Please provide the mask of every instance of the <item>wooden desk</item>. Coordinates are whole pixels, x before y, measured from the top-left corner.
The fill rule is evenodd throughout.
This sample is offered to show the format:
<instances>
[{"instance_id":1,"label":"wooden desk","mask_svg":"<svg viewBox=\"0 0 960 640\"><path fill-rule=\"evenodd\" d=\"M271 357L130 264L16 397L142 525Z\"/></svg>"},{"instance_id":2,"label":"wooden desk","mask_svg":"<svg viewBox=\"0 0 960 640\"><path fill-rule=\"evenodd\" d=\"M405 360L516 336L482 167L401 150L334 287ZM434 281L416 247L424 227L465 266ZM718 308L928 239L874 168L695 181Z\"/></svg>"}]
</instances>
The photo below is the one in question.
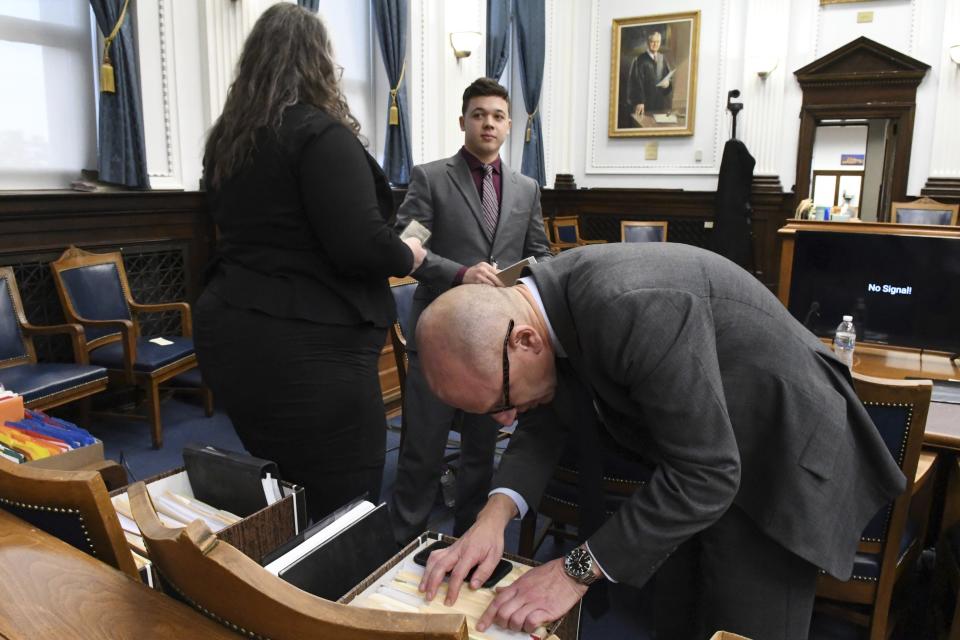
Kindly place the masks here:
<instances>
[{"instance_id":1,"label":"wooden desk","mask_svg":"<svg viewBox=\"0 0 960 640\"><path fill-rule=\"evenodd\" d=\"M925 353L921 356L919 350L877 347L868 345L857 344L854 354L854 362L853 369L859 373L877 377L901 379L912 378L921 378L937 380L960 380L960 364L950 361L946 355Z\"/></svg>"},{"instance_id":2,"label":"wooden desk","mask_svg":"<svg viewBox=\"0 0 960 640\"><path fill-rule=\"evenodd\" d=\"M929 410L923 443L928 446L960 452L960 405L947 403L931 402Z\"/></svg>"},{"instance_id":3,"label":"wooden desk","mask_svg":"<svg viewBox=\"0 0 960 640\"><path fill-rule=\"evenodd\" d=\"M113 639L172 638L236 639L240 636L177 601L149 588L96 559L30 525L5 511L0 510L0 638L15 640Z\"/></svg>"}]
</instances>

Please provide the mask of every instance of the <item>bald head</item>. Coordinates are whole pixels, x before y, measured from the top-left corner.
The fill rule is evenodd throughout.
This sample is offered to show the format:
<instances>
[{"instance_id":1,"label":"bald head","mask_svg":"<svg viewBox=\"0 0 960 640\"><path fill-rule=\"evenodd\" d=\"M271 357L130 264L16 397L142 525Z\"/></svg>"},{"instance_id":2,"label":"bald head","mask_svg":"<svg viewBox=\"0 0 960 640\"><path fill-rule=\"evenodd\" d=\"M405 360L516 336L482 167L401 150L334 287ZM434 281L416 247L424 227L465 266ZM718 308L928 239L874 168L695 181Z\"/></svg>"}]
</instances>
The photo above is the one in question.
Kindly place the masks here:
<instances>
[{"instance_id":1,"label":"bald head","mask_svg":"<svg viewBox=\"0 0 960 640\"><path fill-rule=\"evenodd\" d=\"M515 317L518 312L514 290L484 285L461 285L446 292L429 305L421 315L416 330L416 340L421 361L429 384L432 374L449 375L489 376L501 369L499 354L509 320Z\"/></svg>"},{"instance_id":2,"label":"bald head","mask_svg":"<svg viewBox=\"0 0 960 640\"><path fill-rule=\"evenodd\" d=\"M423 373L430 388L446 404L473 413L490 413L498 423L510 424L518 413L552 400L556 382L553 352L545 322L530 292L522 285L506 288L483 285L461 285L441 295L421 313L416 331L419 359Z\"/></svg>"}]
</instances>

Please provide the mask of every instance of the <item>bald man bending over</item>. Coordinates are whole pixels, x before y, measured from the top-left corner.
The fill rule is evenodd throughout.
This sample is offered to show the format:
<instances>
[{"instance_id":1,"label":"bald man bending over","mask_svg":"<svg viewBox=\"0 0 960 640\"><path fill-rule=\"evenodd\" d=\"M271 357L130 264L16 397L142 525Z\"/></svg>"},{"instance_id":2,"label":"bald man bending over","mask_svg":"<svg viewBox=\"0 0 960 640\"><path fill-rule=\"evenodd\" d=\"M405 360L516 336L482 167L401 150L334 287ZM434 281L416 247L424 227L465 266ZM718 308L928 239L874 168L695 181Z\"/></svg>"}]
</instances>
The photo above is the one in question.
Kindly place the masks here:
<instances>
[{"instance_id":1,"label":"bald man bending over","mask_svg":"<svg viewBox=\"0 0 960 640\"><path fill-rule=\"evenodd\" d=\"M561 453L567 432L574 432L570 399L591 396L605 430L623 447L640 454L655 466L652 477L593 536L569 554L533 569L497 596L477 625L481 631L491 624L528 631L567 612L595 581L605 579L641 586L658 570L657 638L699 638L721 629L758 639L807 639L818 568L842 580L850 578L857 542L870 517L905 488L905 480L853 390L848 370L750 274L716 254L680 244L647 243L594 246L571 250L550 262L530 268L531 275L509 289L465 285L442 295L422 314L416 331L423 369L431 389L447 404L475 413L492 413L500 424L510 424L519 413L544 405L514 436L493 482L495 488L473 527L453 547L431 554L421 588L432 599L446 573L451 572L448 605L457 599L463 577L477 565L470 587L477 588L491 573L503 551L503 530L510 519L537 505ZM590 395L566 392L584 384Z\"/></svg>"}]
</instances>

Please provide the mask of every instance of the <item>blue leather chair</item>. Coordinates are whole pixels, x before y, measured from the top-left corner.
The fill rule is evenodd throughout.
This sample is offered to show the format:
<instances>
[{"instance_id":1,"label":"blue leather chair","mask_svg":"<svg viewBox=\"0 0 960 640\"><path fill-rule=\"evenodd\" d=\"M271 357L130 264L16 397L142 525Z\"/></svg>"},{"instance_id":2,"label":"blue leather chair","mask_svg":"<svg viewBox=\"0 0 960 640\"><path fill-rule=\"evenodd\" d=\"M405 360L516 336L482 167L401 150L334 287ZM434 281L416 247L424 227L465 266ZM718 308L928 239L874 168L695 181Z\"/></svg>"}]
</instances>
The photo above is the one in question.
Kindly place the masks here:
<instances>
[{"instance_id":1,"label":"blue leather chair","mask_svg":"<svg viewBox=\"0 0 960 640\"><path fill-rule=\"evenodd\" d=\"M160 412L159 385L198 366L192 336L192 324L189 304L176 302L149 305L136 303L131 296L121 253L95 254L71 246L51 266L61 303L68 320L83 325L86 336L85 347L91 363L107 367L111 382L136 385L146 391L154 448L162 447L162 426ZM181 316L182 335L151 339L141 337L137 318L139 313L152 313L162 311L178 311ZM210 403L206 401L207 415L211 414ZM201 392L208 396L209 390L203 385Z\"/></svg>"},{"instance_id":2,"label":"blue leather chair","mask_svg":"<svg viewBox=\"0 0 960 640\"><path fill-rule=\"evenodd\" d=\"M552 219L551 223L554 231L553 236L555 240L552 246L558 249L563 250L570 248L592 244L602 244L607 242L604 240L591 240L585 239L580 236L578 216L560 216Z\"/></svg>"},{"instance_id":3,"label":"blue leather chair","mask_svg":"<svg viewBox=\"0 0 960 640\"><path fill-rule=\"evenodd\" d=\"M33 409L47 409L85 398L106 388L108 383L107 370L102 366L90 365L84 347L83 328L77 324L46 326L34 326L26 320L13 269L3 266L0 270L0 384L22 396L26 407ZM75 363L38 363L32 337L36 335L50 335L59 333L69 334L73 343Z\"/></svg>"},{"instance_id":4,"label":"blue leather chair","mask_svg":"<svg viewBox=\"0 0 960 640\"><path fill-rule=\"evenodd\" d=\"M625 220L621 222L621 242L631 243L638 242L667 242L668 221L663 221L650 222L642 221L629 221Z\"/></svg>"},{"instance_id":5,"label":"blue leather chair","mask_svg":"<svg viewBox=\"0 0 960 640\"><path fill-rule=\"evenodd\" d=\"M517 554L532 559L548 534L557 539L565 539L579 541L585 537L580 535L579 530L582 524L582 513L581 504L590 496L583 496L580 471L581 453L573 442L569 442L552 476L536 509L530 508L521 522ZM652 472L638 456L613 444L610 439L602 438L600 452L600 467L603 471L600 486L603 501L602 516L605 519L613 516L624 501L647 482ZM538 528L538 516L544 516L547 524Z\"/></svg>"},{"instance_id":6,"label":"blue leather chair","mask_svg":"<svg viewBox=\"0 0 960 640\"><path fill-rule=\"evenodd\" d=\"M831 616L843 618L869 630L870 640L886 640L896 624L896 611L891 607L895 586L916 564L923 546L933 483L935 454L920 453L933 384L927 380L897 380L874 378L854 373L856 391L874 422L889 450L908 480L906 489L897 499L880 510L864 530L854 564L853 575L849 581L843 582L825 574L820 574L817 585L817 611Z\"/></svg>"},{"instance_id":7,"label":"blue leather chair","mask_svg":"<svg viewBox=\"0 0 960 640\"><path fill-rule=\"evenodd\" d=\"M411 278L405 278L391 284L391 291L393 295L397 311L397 318L392 327L390 333L402 397L405 382L408 361L406 353L407 337L411 335L416 328L409 326L410 316L414 293L418 285L417 281Z\"/></svg>"},{"instance_id":8,"label":"blue leather chair","mask_svg":"<svg viewBox=\"0 0 960 640\"><path fill-rule=\"evenodd\" d=\"M892 222L903 224L957 226L960 205L942 203L928 197L923 197L911 202L893 202L891 206L892 212Z\"/></svg>"},{"instance_id":9,"label":"blue leather chair","mask_svg":"<svg viewBox=\"0 0 960 640\"><path fill-rule=\"evenodd\" d=\"M0 507L36 527L103 561L139 581L140 577L130 550L101 474L93 470L65 471L37 468L26 465L19 465L0 459Z\"/></svg>"}]
</instances>

